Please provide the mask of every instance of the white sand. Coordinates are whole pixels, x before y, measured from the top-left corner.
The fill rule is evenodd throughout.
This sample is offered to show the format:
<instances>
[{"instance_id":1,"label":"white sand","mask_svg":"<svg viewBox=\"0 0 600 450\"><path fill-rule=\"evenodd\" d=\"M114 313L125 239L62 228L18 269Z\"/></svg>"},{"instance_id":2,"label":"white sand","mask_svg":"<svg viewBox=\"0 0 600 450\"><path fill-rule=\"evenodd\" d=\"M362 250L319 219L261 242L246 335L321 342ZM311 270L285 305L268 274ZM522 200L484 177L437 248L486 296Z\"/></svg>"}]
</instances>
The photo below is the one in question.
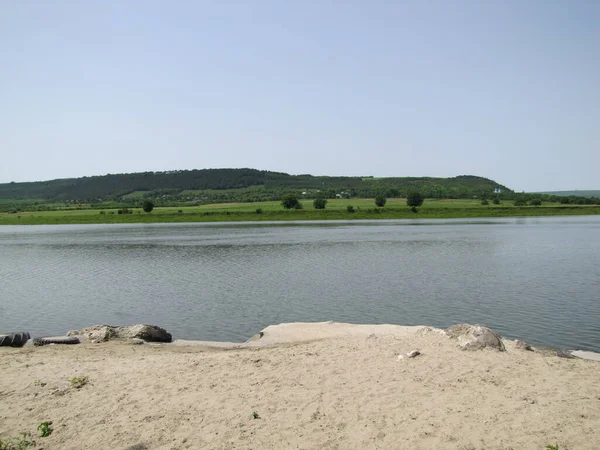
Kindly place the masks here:
<instances>
[{"instance_id":1,"label":"white sand","mask_svg":"<svg viewBox=\"0 0 600 450\"><path fill-rule=\"evenodd\" d=\"M507 351L462 351L446 336L422 327L365 326L326 324L289 324L265 328L263 338L237 348L214 348L186 345L134 345L124 342L16 349L0 348L0 439L26 431L34 432L41 421L53 420L55 432L48 438L38 438L38 447L48 450L67 449L280 449L284 448L331 449L542 449L549 444L558 444L561 449L596 449L600 440L600 364L594 361L567 359L514 349L514 343L506 340ZM70 387L71 377L86 374L91 382L79 390ZM397 354L405 354L416 348L423 354L413 359L398 360ZM255 410L261 418L251 418Z\"/></svg>"}]
</instances>

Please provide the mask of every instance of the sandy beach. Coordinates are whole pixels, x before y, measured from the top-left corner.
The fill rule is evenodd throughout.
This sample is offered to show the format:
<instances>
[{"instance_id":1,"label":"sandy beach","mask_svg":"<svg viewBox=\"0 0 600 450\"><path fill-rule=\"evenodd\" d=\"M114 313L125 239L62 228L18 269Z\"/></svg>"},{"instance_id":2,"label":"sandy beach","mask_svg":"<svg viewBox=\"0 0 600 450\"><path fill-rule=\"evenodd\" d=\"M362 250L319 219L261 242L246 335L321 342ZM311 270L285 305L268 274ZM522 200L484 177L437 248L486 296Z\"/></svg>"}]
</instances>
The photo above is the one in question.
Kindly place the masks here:
<instances>
[{"instance_id":1,"label":"sandy beach","mask_svg":"<svg viewBox=\"0 0 600 450\"><path fill-rule=\"evenodd\" d=\"M0 440L27 430L37 437L37 425L52 420L54 431L46 438L36 437L36 449L224 449L540 449L556 444L561 449L597 449L600 437L600 362L561 358L549 353L516 349L514 341L504 341L506 352L490 350L464 351L444 333L425 327L365 326L324 323L320 324L290 324L267 328L262 338L244 345L201 345L190 343L132 345L129 341L21 348L0 348ZM72 386L71 378L86 375L90 381L79 389ZM422 354L413 358L397 357L418 349Z\"/></svg>"}]
</instances>

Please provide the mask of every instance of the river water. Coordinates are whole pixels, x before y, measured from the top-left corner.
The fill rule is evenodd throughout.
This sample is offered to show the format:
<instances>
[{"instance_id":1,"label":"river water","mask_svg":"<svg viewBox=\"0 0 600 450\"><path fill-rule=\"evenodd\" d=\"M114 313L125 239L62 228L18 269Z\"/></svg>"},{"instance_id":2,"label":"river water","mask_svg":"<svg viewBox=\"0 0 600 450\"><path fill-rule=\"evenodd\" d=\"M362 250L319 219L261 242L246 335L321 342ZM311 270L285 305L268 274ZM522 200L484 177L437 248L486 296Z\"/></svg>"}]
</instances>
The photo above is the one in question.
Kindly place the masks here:
<instances>
[{"instance_id":1,"label":"river water","mask_svg":"<svg viewBox=\"0 0 600 450\"><path fill-rule=\"evenodd\" d=\"M228 341L244 341L269 324L299 321L336 321L356 323L384 323L446 327L455 323L483 323L508 338L522 338L531 343L561 348L600 351L600 216L458 220L414 220L339 222L262 223L17 226L0 226L0 332L28 330L35 336L64 334L68 330L96 324L123 324L148 323L163 326L177 338Z\"/></svg>"}]
</instances>

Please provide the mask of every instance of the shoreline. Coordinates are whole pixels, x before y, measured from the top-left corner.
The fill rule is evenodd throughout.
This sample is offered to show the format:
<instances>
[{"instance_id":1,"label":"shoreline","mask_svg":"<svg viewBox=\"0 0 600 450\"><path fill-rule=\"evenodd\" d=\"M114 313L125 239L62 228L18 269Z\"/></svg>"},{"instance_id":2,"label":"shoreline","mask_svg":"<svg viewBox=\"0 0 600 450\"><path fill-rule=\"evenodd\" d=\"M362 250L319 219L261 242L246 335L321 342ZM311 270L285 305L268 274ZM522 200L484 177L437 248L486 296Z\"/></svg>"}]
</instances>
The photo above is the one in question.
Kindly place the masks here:
<instances>
[{"instance_id":1,"label":"shoreline","mask_svg":"<svg viewBox=\"0 0 600 450\"><path fill-rule=\"evenodd\" d=\"M324 322L273 325L265 328L260 339L226 348L203 345L146 344L133 346L130 340L0 350L0 440L24 431L36 434L37 425L51 420L55 431L47 438L36 437L37 446L50 450L113 448L122 450L266 448L349 449L406 448L473 449L542 448L550 444L565 448L592 449L600 439L600 387L598 383L598 362L563 358L521 348L515 341L503 340L504 351L488 348L470 351L461 348L461 343L440 330L421 326L363 325ZM77 387L70 380L75 377L87 377L84 385Z\"/></svg>"},{"instance_id":2,"label":"shoreline","mask_svg":"<svg viewBox=\"0 0 600 450\"><path fill-rule=\"evenodd\" d=\"M406 208L373 208L358 210L352 213L340 209L287 211L279 210L267 210L260 213L245 211L233 211L182 212L162 212L158 210L148 214L99 214L98 210L65 211L62 215L60 211L38 212L25 212L16 214L0 213L0 225L42 225L65 224L170 223L255 222L324 221L340 221L396 219L441 219L502 218L575 216L591 216L600 215L600 206L580 206L532 207L521 207L421 208L417 214Z\"/></svg>"}]
</instances>

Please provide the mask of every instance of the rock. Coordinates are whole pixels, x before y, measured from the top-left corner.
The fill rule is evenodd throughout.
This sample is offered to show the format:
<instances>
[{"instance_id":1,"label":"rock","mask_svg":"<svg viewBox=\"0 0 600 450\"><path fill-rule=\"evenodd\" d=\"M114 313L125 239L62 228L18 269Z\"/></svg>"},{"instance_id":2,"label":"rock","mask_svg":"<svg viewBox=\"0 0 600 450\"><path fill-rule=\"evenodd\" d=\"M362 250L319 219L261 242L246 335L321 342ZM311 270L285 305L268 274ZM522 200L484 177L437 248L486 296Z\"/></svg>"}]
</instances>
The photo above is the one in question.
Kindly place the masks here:
<instances>
[{"instance_id":1,"label":"rock","mask_svg":"<svg viewBox=\"0 0 600 450\"><path fill-rule=\"evenodd\" d=\"M103 342L107 341L112 338L116 338L115 327L104 325L98 325L76 330L68 331L67 336L79 336L83 339L94 343Z\"/></svg>"},{"instance_id":2,"label":"rock","mask_svg":"<svg viewBox=\"0 0 600 450\"><path fill-rule=\"evenodd\" d=\"M413 358L417 356L421 355L420 351L416 350L410 351L412 352L407 353L406 357L409 358Z\"/></svg>"},{"instance_id":3,"label":"rock","mask_svg":"<svg viewBox=\"0 0 600 450\"><path fill-rule=\"evenodd\" d=\"M403 360L406 358L414 358L417 356L421 355L420 351L416 350L413 350L404 355L401 354L397 356L398 361Z\"/></svg>"},{"instance_id":4,"label":"rock","mask_svg":"<svg viewBox=\"0 0 600 450\"><path fill-rule=\"evenodd\" d=\"M515 342L515 346L517 349L529 351L533 351L533 348L523 340L518 340Z\"/></svg>"},{"instance_id":5,"label":"rock","mask_svg":"<svg viewBox=\"0 0 600 450\"><path fill-rule=\"evenodd\" d=\"M105 325L98 325L77 330L72 330L67 333L68 336L80 336L84 339L94 342L104 342L113 339L141 339L150 342L172 342L172 335L162 328L157 326L149 325L115 326Z\"/></svg>"},{"instance_id":6,"label":"rock","mask_svg":"<svg viewBox=\"0 0 600 450\"><path fill-rule=\"evenodd\" d=\"M570 352L561 350L557 350L556 355L557 353L557 356L562 358L573 359L575 358Z\"/></svg>"},{"instance_id":7,"label":"rock","mask_svg":"<svg viewBox=\"0 0 600 450\"><path fill-rule=\"evenodd\" d=\"M505 351L505 347L500 336L487 327L479 325L462 324L458 324L452 326L446 330L446 334L453 339L457 339L459 346L465 350L477 350L485 348L491 348L500 351Z\"/></svg>"}]
</instances>

